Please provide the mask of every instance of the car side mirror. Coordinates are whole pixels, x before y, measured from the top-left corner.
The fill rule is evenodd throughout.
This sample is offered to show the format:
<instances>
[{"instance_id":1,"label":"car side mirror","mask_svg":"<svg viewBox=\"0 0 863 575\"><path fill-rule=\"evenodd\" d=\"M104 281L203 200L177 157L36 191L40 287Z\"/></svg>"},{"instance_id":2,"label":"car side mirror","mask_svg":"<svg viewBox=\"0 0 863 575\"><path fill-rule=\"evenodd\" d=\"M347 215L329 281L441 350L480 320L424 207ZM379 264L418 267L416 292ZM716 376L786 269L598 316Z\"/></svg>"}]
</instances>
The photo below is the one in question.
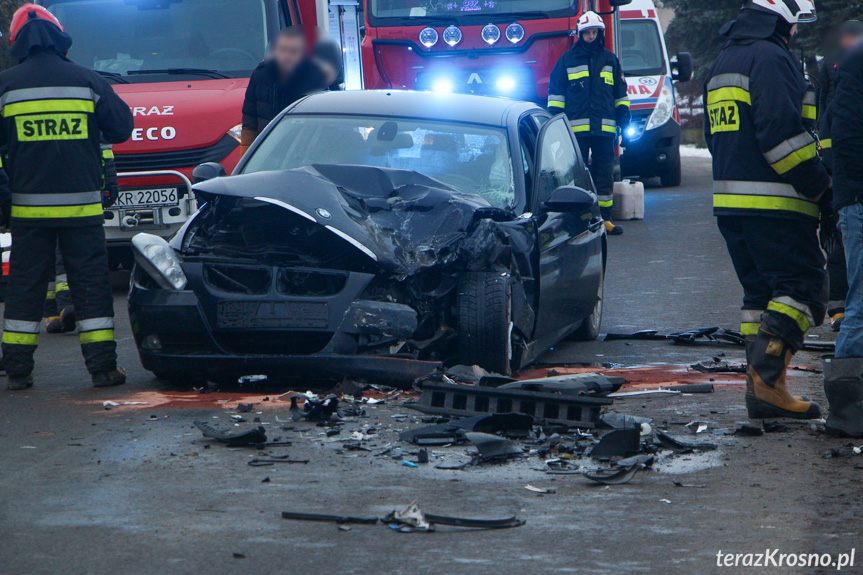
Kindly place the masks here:
<instances>
[{"instance_id":1,"label":"car side mirror","mask_svg":"<svg viewBox=\"0 0 863 575\"><path fill-rule=\"evenodd\" d=\"M610 0L609 3L612 8L626 5L630 4L633 0Z\"/></svg>"},{"instance_id":2,"label":"car side mirror","mask_svg":"<svg viewBox=\"0 0 863 575\"><path fill-rule=\"evenodd\" d=\"M548 212L569 213L582 213L589 212L597 202L597 198L595 194L584 189L574 186L563 186L554 190L548 200L544 202L543 206Z\"/></svg>"},{"instance_id":3,"label":"car side mirror","mask_svg":"<svg viewBox=\"0 0 863 575\"><path fill-rule=\"evenodd\" d=\"M672 62L672 79L679 82L687 82L692 79L693 70L693 66L691 54L687 52L682 52L677 55L676 62Z\"/></svg>"},{"instance_id":4,"label":"car side mirror","mask_svg":"<svg viewBox=\"0 0 863 575\"><path fill-rule=\"evenodd\" d=\"M221 164L214 162L208 162L199 165L194 168L192 174L193 183L198 183L227 175L225 168Z\"/></svg>"}]
</instances>

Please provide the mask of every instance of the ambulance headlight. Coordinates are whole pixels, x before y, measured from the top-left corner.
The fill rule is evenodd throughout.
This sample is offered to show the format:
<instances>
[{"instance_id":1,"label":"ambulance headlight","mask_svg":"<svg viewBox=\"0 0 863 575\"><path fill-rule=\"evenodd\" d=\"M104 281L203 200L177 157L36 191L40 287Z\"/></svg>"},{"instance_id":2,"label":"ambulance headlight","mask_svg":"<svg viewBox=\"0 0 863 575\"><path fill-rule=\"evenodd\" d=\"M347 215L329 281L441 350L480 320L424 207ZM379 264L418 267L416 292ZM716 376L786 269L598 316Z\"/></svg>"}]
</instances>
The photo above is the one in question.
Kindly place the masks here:
<instances>
[{"instance_id":1,"label":"ambulance headlight","mask_svg":"<svg viewBox=\"0 0 863 575\"><path fill-rule=\"evenodd\" d=\"M496 85L499 92L504 93L509 93L513 91L516 86L516 82L514 78L510 76L501 76L497 81Z\"/></svg>"},{"instance_id":2,"label":"ambulance headlight","mask_svg":"<svg viewBox=\"0 0 863 575\"><path fill-rule=\"evenodd\" d=\"M179 258L164 238L152 234L140 233L132 238L132 244L136 263L154 279L161 288L172 290L183 290L188 282L187 278L181 267Z\"/></svg>"},{"instance_id":3,"label":"ambulance headlight","mask_svg":"<svg viewBox=\"0 0 863 575\"><path fill-rule=\"evenodd\" d=\"M426 27L420 32L419 37L420 43L427 48L430 48L437 43L439 37L438 33L434 28L430 27Z\"/></svg>"},{"instance_id":4,"label":"ambulance headlight","mask_svg":"<svg viewBox=\"0 0 863 575\"><path fill-rule=\"evenodd\" d=\"M432 86L433 91L437 92L446 93L451 93L454 89L454 85L451 79L444 77L435 80Z\"/></svg>"},{"instance_id":5,"label":"ambulance headlight","mask_svg":"<svg viewBox=\"0 0 863 575\"><path fill-rule=\"evenodd\" d=\"M673 114L674 106L674 101L673 94L670 88L664 86L661 90L656 106L650 116L645 129L649 130L657 128L663 125L670 120Z\"/></svg>"},{"instance_id":6,"label":"ambulance headlight","mask_svg":"<svg viewBox=\"0 0 863 575\"><path fill-rule=\"evenodd\" d=\"M499 27L493 24L489 24L484 26L481 32L481 37L487 44L492 45L499 41L501 36L501 32Z\"/></svg>"}]
</instances>

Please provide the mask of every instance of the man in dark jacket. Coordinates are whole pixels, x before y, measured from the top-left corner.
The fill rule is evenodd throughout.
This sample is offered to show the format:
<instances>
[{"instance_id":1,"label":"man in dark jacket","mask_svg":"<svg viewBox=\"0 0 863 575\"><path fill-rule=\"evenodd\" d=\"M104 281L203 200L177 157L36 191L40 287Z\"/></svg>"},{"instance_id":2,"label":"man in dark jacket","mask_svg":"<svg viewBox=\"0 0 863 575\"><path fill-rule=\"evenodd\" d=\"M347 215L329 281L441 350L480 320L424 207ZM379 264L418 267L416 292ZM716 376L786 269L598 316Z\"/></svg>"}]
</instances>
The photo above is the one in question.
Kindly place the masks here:
<instances>
[{"instance_id":1,"label":"man in dark jacket","mask_svg":"<svg viewBox=\"0 0 863 575\"><path fill-rule=\"evenodd\" d=\"M834 209L839 213L839 226L844 244L849 286L844 319L837 339L835 357L824 361L825 391L831 408L825 425L830 432L863 438L863 115L860 110L863 105L863 42L859 41L841 61L836 71L834 94L830 109L832 120L830 126L833 143L833 177Z\"/></svg>"},{"instance_id":2,"label":"man in dark jacket","mask_svg":"<svg viewBox=\"0 0 863 575\"><path fill-rule=\"evenodd\" d=\"M822 322L826 305L824 261L817 235L819 200L829 186L829 178L817 151L816 141L807 129L804 102L811 92L787 45L796 32L797 23L815 19L815 8L810 0L753 0L740 10L738 19L726 25L719 34L728 40L705 80L705 136L713 157L714 211L744 293L741 331L747 338L747 378L746 403L750 418L785 417L808 419L820 417L819 405L788 393L785 372L793 354L802 348L805 332Z\"/></svg>"},{"instance_id":3,"label":"man in dark jacket","mask_svg":"<svg viewBox=\"0 0 863 575\"><path fill-rule=\"evenodd\" d=\"M832 172L833 155L829 108L835 93L835 74L840 60L863 36L863 22L852 20L843 23L838 29L836 41L836 50L821 62L818 78L818 130L821 141L825 166ZM845 300L848 290L844 248L839 233L825 234L826 225L822 230L822 245L827 253L827 269L829 277L830 290L827 314L830 319L833 331L839 331L845 312ZM838 218L833 214L827 214L829 229L835 230L835 223Z\"/></svg>"},{"instance_id":4,"label":"man in dark jacket","mask_svg":"<svg viewBox=\"0 0 863 575\"><path fill-rule=\"evenodd\" d=\"M336 72L331 65L321 59L308 57L304 32L301 27L290 27L283 30L276 39L270 54L253 72L245 96L242 112L241 150L245 152L257 136L282 110L305 95L325 89L336 80Z\"/></svg>"},{"instance_id":5,"label":"man in dark jacket","mask_svg":"<svg viewBox=\"0 0 863 575\"><path fill-rule=\"evenodd\" d=\"M13 245L2 344L9 389L18 390L32 386L33 355L38 343L43 304L50 278L54 273L55 249L59 246L67 271L83 355L96 388L125 383L125 373L118 367L113 328L113 299L109 275L101 191L104 185L101 142L120 143L130 138L134 123L128 106L97 73L70 62L65 56L72 42L57 19L43 7L27 3L16 11L10 29L11 55L21 63L0 74L0 143L8 159L4 167L10 176L11 202L2 211L10 216Z\"/></svg>"},{"instance_id":6,"label":"man in dark jacket","mask_svg":"<svg viewBox=\"0 0 863 575\"><path fill-rule=\"evenodd\" d=\"M593 12L586 12L578 20L578 40L571 49L560 57L551 73L549 87L548 109L553 113L565 112L576 136L584 160L589 162L589 168L598 192L600 208L608 233L614 235L622 233L623 229L612 224L614 149L618 129L630 121L630 103L627 93L627 85L618 58L605 47L604 33L605 25L601 17Z\"/></svg>"}]
</instances>

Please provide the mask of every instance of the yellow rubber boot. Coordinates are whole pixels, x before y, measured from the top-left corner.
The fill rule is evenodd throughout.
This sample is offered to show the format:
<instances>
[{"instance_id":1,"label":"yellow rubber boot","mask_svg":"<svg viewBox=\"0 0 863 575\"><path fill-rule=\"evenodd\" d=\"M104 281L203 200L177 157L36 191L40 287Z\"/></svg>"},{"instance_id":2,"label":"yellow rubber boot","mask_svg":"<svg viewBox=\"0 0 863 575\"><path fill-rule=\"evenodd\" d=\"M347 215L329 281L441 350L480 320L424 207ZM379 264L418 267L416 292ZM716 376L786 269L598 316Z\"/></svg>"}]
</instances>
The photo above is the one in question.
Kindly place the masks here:
<instances>
[{"instance_id":1,"label":"yellow rubber boot","mask_svg":"<svg viewBox=\"0 0 863 575\"><path fill-rule=\"evenodd\" d=\"M751 348L747 373L747 382L746 405L750 419L759 419L785 417L799 419L815 419L820 417L820 408L818 404L790 394L787 389L786 380L787 368L795 351L774 334L766 331L763 324Z\"/></svg>"}]
</instances>

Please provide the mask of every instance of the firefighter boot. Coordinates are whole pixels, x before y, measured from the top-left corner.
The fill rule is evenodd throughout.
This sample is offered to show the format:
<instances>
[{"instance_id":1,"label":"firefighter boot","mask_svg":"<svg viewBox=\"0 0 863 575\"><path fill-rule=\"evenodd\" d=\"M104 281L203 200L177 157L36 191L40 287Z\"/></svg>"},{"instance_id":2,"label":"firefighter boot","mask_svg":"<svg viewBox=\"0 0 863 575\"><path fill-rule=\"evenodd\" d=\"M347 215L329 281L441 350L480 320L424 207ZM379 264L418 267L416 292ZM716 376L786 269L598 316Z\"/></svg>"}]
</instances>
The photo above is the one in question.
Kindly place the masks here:
<instances>
[{"instance_id":1,"label":"firefighter boot","mask_svg":"<svg viewBox=\"0 0 863 575\"><path fill-rule=\"evenodd\" d=\"M62 333L63 329L61 318L60 316L53 316L45 318L45 325L47 333L53 334Z\"/></svg>"},{"instance_id":2,"label":"firefighter boot","mask_svg":"<svg viewBox=\"0 0 863 575\"><path fill-rule=\"evenodd\" d=\"M863 358L849 358L837 359L833 357L825 357L823 365L825 392L827 396L830 408L825 427L828 432L837 435L859 438L863 437Z\"/></svg>"},{"instance_id":3,"label":"firefighter boot","mask_svg":"<svg viewBox=\"0 0 863 575\"><path fill-rule=\"evenodd\" d=\"M609 220L605 220L604 224L608 235L622 235L624 232L623 228L614 224Z\"/></svg>"},{"instance_id":4,"label":"firefighter boot","mask_svg":"<svg viewBox=\"0 0 863 575\"><path fill-rule=\"evenodd\" d=\"M779 417L786 417L798 419L814 419L820 417L820 408L818 404L793 396L788 392L786 384L786 371L794 352L790 347L777 336L767 331L762 324L753 345L747 370L747 384L746 405L750 419L759 419Z\"/></svg>"},{"instance_id":5,"label":"firefighter boot","mask_svg":"<svg viewBox=\"0 0 863 575\"><path fill-rule=\"evenodd\" d=\"M74 306L69 306L63 308L60 312L60 319L62 332L67 333L75 331L76 327L76 318Z\"/></svg>"},{"instance_id":6,"label":"firefighter boot","mask_svg":"<svg viewBox=\"0 0 863 575\"><path fill-rule=\"evenodd\" d=\"M8 376L8 390L15 391L23 390L33 387L34 381L32 374L24 376Z\"/></svg>"},{"instance_id":7,"label":"firefighter boot","mask_svg":"<svg viewBox=\"0 0 863 575\"><path fill-rule=\"evenodd\" d=\"M755 344L756 336L745 336L745 349L747 370L752 360L752 354ZM746 387L745 396L747 406L756 403L757 399L755 396L753 383L751 378L747 377L746 382ZM795 395L794 398L799 401L808 402L809 398L805 395L801 396Z\"/></svg>"},{"instance_id":8,"label":"firefighter boot","mask_svg":"<svg viewBox=\"0 0 863 575\"><path fill-rule=\"evenodd\" d=\"M93 385L98 388L118 386L124 384L126 381L126 374L124 368L118 367L113 370L93 373L92 376Z\"/></svg>"}]
</instances>

